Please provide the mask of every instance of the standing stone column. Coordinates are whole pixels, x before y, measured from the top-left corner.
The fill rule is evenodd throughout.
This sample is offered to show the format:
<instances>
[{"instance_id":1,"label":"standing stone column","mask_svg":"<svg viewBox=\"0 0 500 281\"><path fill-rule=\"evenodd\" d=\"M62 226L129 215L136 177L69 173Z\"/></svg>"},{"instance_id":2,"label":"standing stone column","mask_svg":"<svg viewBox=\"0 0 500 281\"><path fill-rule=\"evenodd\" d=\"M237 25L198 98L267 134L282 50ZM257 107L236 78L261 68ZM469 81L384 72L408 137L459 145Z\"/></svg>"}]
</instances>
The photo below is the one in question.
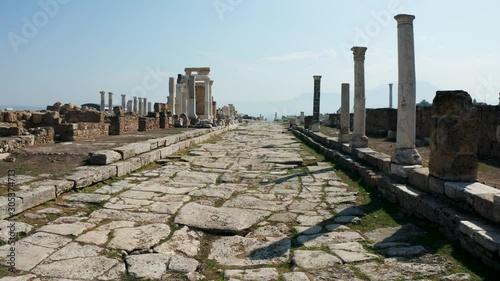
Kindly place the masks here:
<instances>
[{"instance_id":1,"label":"standing stone column","mask_svg":"<svg viewBox=\"0 0 500 281\"><path fill-rule=\"evenodd\" d=\"M472 100L468 93L463 91L438 91L433 101L431 113L430 154L429 169L430 176L447 181L474 181L477 177L477 172L478 164L477 153L479 137L479 120L476 109L472 104Z\"/></svg>"},{"instance_id":2,"label":"standing stone column","mask_svg":"<svg viewBox=\"0 0 500 281\"><path fill-rule=\"evenodd\" d=\"M341 88L341 108L340 127L339 142L342 143L349 143L350 139L350 105L349 98L350 100L349 91L349 86L351 86L347 83L342 83Z\"/></svg>"},{"instance_id":3,"label":"standing stone column","mask_svg":"<svg viewBox=\"0 0 500 281\"><path fill-rule=\"evenodd\" d=\"M319 118L320 112L320 89L321 77L323 77L319 75L315 75L314 77L313 75L314 83L314 88L313 109L313 122L310 128L309 129L314 132L319 132L319 126L320 122Z\"/></svg>"},{"instance_id":4,"label":"standing stone column","mask_svg":"<svg viewBox=\"0 0 500 281\"><path fill-rule=\"evenodd\" d=\"M211 121L214 117L213 107L213 101L212 88L214 81L212 80L210 80L209 85L209 107L209 111L208 116L209 114L209 118Z\"/></svg>"},{"instance_id":5,"label":"standing stone column","mask_svg":"<svg viewBox=\"0 0 500 281\"><path fill-rule=\"evenodd\" d=\"M134 96L133 99L133 112L137 114L138 112L138 101L136 96Z\"/></svg>"},{"instance_id":6,"label":"standing stone column","mask_svg":"<svg viewBox=\"0 0 500 281\"><path fill-rule=\"evenodd\" d=\"M176 113L175 107L176 103L176 99L175 84L175 79L174 77L170 77L169 80L169 96L168 105L171 115L175 115Z\"/></svg>"},{"instance_id":7,"label":"standing stone column","mask_svg":"<svg viewBox=\"0 0 500 281\"><path fill-rule=\"evenodd\" d=\"M112 92L108 92L109 97L108 98L108 111L111 115L113 112L113 100L112 98L113 94Z\"/></svg>"},{"instance_id":8,"label":"standing stone column","mask_svg":"<svg viewBox=\"0 0 500 281\"><path fill-rule=\"evenodd\" d=\"M142 116L143 114L143 98L141 97L137 98L139 99L138 106L138 112L139 116Z\"/></svg>"},{"instance_id":9,"label":"standing stone column","mask_svg":"<svg viewBox=\"0 0 500 281\"><path fill-rule=\"evenodd\" d=\"M148 115L147 104L148 106L147 99L147 98L143 98L143 115Z\"/></svg>"},{"instance_id":10,"label":"standing stone column","mask_svg":"<svg viewBox=\"0 0 500 281\"><path fill-rule=\"evenodd\" d=\"M148 102L148 113L151 112L152 112L152 102Z\"/></svg>"},{"instance_id":11,"label":"standing stone column","mask_svg":"<svg viewBox=\"0 0 500 281\"><path fill-rule=\"evenodd\" d=\"M128 100L127 103L127 112L129 113L133 112L132 104L133 104L132 100Z\"/></svg>"},{"instance_id":12,"label":"standing stone column","mask_svg":"<svg viewBox=\"0 0 500 281\"><path fill-rule=\"evenodd\" d=\"M195 76L193 75L189 75L188 82L189 104L188 102L188 116L192 121L192 125L193 123L198 117L196 114L196 99Z\"/></svg>"},{"instance_id":13,"label":"standing stone column","mask_svg":"<svg viewBox=\"0 0 500 281\"><path fill-rule=\"evenodd\" d=\"M100 111L103 112L105 111L105 91L100 91L101 97L100 107Z\"/></svg>"},{"instance_id":14,"label":"standing stone column","mask_svg":"<svg viewBox=\"0 0 500 281\"><path fill-rule=\"evenodd\" d=\"M127 109L126 108L126 95L124 94L121 95L122 100L121 105L123 110Z\"/></svg>"},{"instance_id":15,"label":"standing stone column","mask_svg":"<svg viewBox=\"0 0 500 281\"><path fill-rule=\"evenodd\" d=\"M182 102L183 101L182 94L182 84L178 83L176 84L176 88L175 109L175 115L179 115L183 113Z\"/></svg>"},{"instance_id":16,"label":"standing stone column","mask_svg":"<svg viewBox=\"0 0 500 281\"><path fill-rule=\"evenodd\" d=\"M416 86L415 63L414 45L413 24L415 16L402 14L394 16L398 24L398 104L396 147L391 157L391 162L395 164L403 166L418 165L422 163L421 157L415 147L416 123Z\"/></svg>"},{"instance_id":17,"label":"standing stone column","mask_svg":"<svg viewBox=\"0 0 500 281\"><path fill-rule=\"evenodd\" d=\"M300 124L304 124L305 114L302 110L300 113L300 119L299 120Z\"/></svg>"},{"instance_id":18,"label":"standing stone column","mask_svg":"<svg viewBox=\"0 0 500 281\"><path fill-rule=\"evenodd\" d=\"M353 125L354 129L350 141L350 147L355 148L366 148L368 145L368 139L365 134L366 115L365 102L365 88L364 67L365 55L367 48L365 47L354 47L352 48L354 59L354 120Z\"/></svg>"},{"instance_id":19,"label":"standing stone column","mask_svg":"<svg viewBox=\"0 0 500 281\"><path fill-rule=\"evenodd\" d=\"M389 108L393 109L391 108L393 108L393 85L391 82L389 85Z\"/></svg>"},{"instance_id":20,"label":"standing stone column","mask_svg":"<svg viewBox=\"0 0 500 281\"><path fill-rule=\"evenodd\" d=\"M213 119L213 123L215 124L217 119L218 119L217 109L217 105L216 101L213 100L213 96L212 98L212 109Z\"/></svg>"}]
</instances>

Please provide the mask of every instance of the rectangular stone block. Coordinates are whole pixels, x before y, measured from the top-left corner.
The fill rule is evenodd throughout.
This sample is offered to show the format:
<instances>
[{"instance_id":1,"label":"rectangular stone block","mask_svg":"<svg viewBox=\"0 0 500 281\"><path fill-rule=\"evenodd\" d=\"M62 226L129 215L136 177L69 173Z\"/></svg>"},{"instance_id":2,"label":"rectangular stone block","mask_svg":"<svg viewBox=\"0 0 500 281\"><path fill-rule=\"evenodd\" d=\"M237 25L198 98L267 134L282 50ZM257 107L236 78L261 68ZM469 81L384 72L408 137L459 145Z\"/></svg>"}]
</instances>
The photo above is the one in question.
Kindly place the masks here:
<instances>
[{"instance_id":1,"label":"rectangular stone block","mask_svg":"<svg viewBox=\"0 0 500 281\"><path fill-rule=\"evenodd\" d=\"M161 155L159 150L155 150L150 152L141 154L139 157L140 159L141 157L141 162L142 166L144 166L154 162L157 160L159 160Z\"/></svg>"},{"instance_id":2,"label":"rectangular stone block","mask_svg":"<svg viewBox=\"0 0 500 281\"><path fill-rule=\"evenodd\" d=\"M26 210L56 198L56 191L55 186L40 186L24 191L20 191L16 192L16 197L22 198L22 208L16 208L16 214L20 213L24 210Z\"/></svg>"},{"instance_id":3,"label":"rectangular stone block","mask_svg":"<svg viewBox=\"0 0 500 281\"><path fill-rule=\"evenodd\" d=\"M160 153L160 158L163 159L171 155L177 151L174 151L173 147L171 146L167 147L166 147L159 149Z\"/></svg>"},{"instance_id":4,"label":"rectangular stone block","mask_svg":"<svg viewBox=\"0 0 500 281\"><path fill-rule=\"evenodd\" d=\"M64 179L76 182L75 183L75 188L82 188L104 180L108 179L117 175L117 171L116 167L110 166L83 166L73 169L72 173Z\"/></svg>"},{"instance_id":5,"label":"rectangular stone block","mask_svg":"<svg viewBox=\"0 0 500 281\"><path fill-rule=\"evenodd\" d=\"M490 195L491 197L491 201L493 201L493 197L494 195L498 195L500 194L500 190L494 188L480 183L475 182L477 183L472 183L466 186L464 190L464 194L466 202L471 206L474 206L474 202L476 198L481 195L482 196L486 196Z\"/></svg>"},{"instance_id":6,"label":"rectangular stone block","mask_svg":"<svg viewBox=\"0 0 500 281\"><path fill-rule=\"evenodd\" d=\"M153 139L148 141L150 145L150 149L149 149L150 151L158 148L159 144L158 146L158 141L157 139Z\"/></svg>"},{"instance_id":7,"label":"rectangular stone block","mask_svg":"<svg viewBox=\"0 0 500 281\"><path fill-rule=\"evenodd\" d=\"M399 184L395 185L394 185L396 190L395 191L399 199L399 204L404 208L413 212L417 207L420 203L421 198L425 195L427 194L410 186Z\"/></svg>"},{"instance_id":8,"label":"rectangular stone block","mask_svg":"<svg viewBox=\"0 0 500 281\"><path fill-rule=\"evenodd\" d=\"M123 155L118 152L111 150L100 150L102 151L98 151L89 153L89 161L91 165L105 165L110 164L117 161L122 160L122 156Z\"/></svg>"},{"instance_id":9,"label":"rectangular stone block","mask_svg":"<svg viewBox=\"0 0 500 281\"><path fill-rule=\"evenodd\" d=\"M437 178L433 176L429 176L428 179L428 186L430 191L439 194L445 194L444 189L445 181L441 179Z\"/></svg>"},{"instance_id":10,"label":"rectangular stone block","mask_svg":"<svg viewBox=\"0 0 500 281\"><path fill-rule=\"evenodd\" d=\"M423 191L429 191L428 182L429 172L428 168L421 167L423 168L420 168L415 169L409 174L408 179L408 183L414 187L419 189Z\"/></svg>"},{"instance_id":11,"label":"rectangular stone block","mask_svg":"<svg viewBox=\"0 0 500 281\"><path fill-rule=\"evenodd\" d=\"M125 162L129 163L130 168L130 172L132 172L142 167L142 162L140 157L134 157L129 159Z\"/></svg>"},{"instance_id":12,"label":"rectangular stone block","mask_svg":"<svg viewBox=\"0 0 500 281\"><path fill-rule=\"evenodd\" d=\"M126 161L122 161L124 162L117 162L110 165L116 167L117 171L117 176L119 177L124 176L132 172L130 162Z\"/></svg>"},{"instance_id":13,"label":"rectangular stone block","mask_svg":"<svg viewBox=\"0 0 500 281\"><path fill-rule=\"evenodd\" d=\"M392 174L406 179L415 169L422 168L422 166L420 165L410 165L408 166L391 163L390 165L391 171Z\"/></svg>"},{"instance_id":14,"label":"rectangular stone block","mask_svg":"<svg viewBox=\"0 0 500 281\"><path fill-rule=\"evenodd\" d=\"M462 182L445 182L444 187L444 191L446 196L458 202L465 202L465 188L472 183Z\"/></svg>"},{"instance_id":15,"label":"rectangular stone block","mask_svg":"<svg viewBox=\"0 0 500 281\"><path fill-rule=\"evenodd\" d=\"M477 243L482 246L489 251L495 253L497 256L500 249L500 230L497 226L483 222L479 221L471 220L465 220L459 222L459 230Z\"/></svg>"},{"instance_id":16,"label":"rectangular stone block","mask_svg":"<svg viewBox=\"0 0 500 281\"><path fill-rule=\"evenodd\" d=\"M75 183L76 182L62 179L57 179L55 180L44 180L30 184L34 187L45 186L54 186L55 188L56 198L60 195L73 189L75 185Z\"/></svg>"}]
</instances>

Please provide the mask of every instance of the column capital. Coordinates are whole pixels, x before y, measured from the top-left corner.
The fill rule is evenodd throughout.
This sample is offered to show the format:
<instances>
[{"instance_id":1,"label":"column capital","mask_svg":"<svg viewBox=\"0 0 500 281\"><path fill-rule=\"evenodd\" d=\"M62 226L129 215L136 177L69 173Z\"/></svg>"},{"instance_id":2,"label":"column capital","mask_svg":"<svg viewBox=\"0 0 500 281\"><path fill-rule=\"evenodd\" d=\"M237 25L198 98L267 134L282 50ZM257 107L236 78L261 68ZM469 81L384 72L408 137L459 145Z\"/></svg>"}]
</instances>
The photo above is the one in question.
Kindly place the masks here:
<instances>
[{"instance_id":1,"label":"column capital","mask_svg":"<svg viewBox=\"0 0 500 281\"><path fill-rule=\"evenodd\" d=\"M210 85L213 85L214 81L215 80L210 80Z\"/></svg>"},{"instance_id":2,"label":"column capital","mask_svg":"<svg viewBox=\"0 0 500 281\"><path fill-rule=\"evenodd\" d=\"M107 92L103 91L98 92L102 95L103 95Z\"/></svg>"},{"instance_id":3,"label":"column capital","mask_svg":"<svg viewBox=\"0 0 500 281\"><path fill-rule=\"evenodd\" d=\"M320 75L314 75L313 78L315 80L319 80L323 77Z\"/></svg>"},{"instance_id":4,"label":"column capital","mask_svg":"<svg viewBox=\"0 0 500 281\"><path fill-rule=\"evenodd\" d=\"M108 92L109 95L113 95L113 92Z\"/></svg>"},{"instance_id":5,"label":"column capital","mask_svg":"<svg viewBox=\"0 0 500 281\"><path fill-rule=\"evenodd\" d=\"M126 97L126 94L121 94L122 97Z\"/></svg>"},{"instance_id":6,"label":"column capital","mask_svg":"<svg viewBox=\"0 0 500 281\"><path fill-rule=\"evenodd\" d=\"M413 19L414 21L415 17L414 15L404 14L399 14L394 17L397 21L398 25L403 24L413 24Z\"/></svg>"},{"instance_id":7,"label":"column capital","mask_svg":"<svg viewBox=\"0 0 500 281\"><path fill-rule=\"evenodd\" d=\"M354 61L364 61L365 59L365 55L367 48L368 47L363 47L355 46L351 48L352 53L353 51Z\"/></svg>"}]
</instances>

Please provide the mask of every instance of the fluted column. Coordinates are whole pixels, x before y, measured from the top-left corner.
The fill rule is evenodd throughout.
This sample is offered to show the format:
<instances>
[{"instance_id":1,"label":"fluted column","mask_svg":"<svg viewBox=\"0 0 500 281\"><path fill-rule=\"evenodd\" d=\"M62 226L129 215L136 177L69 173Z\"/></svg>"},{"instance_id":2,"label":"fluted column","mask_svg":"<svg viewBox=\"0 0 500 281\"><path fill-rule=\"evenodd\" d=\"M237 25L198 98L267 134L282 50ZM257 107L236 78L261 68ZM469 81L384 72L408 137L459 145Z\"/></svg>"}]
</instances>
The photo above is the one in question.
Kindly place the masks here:
<instances>
[{"instance_id":1,"label":"fluted column","mask_svg":"<svg viewBox=\"0 0 500 281\"><path fill-rule=\"evenodd\" d=\"M368 139L365 134L366 115L365 102L365 88L364 67L365 55L367 48L365 47L354 47L352 48L354 59L354 112L353 133L350 142L350 146L354 148L364 148L368 146Z\"/></svg>"},{"instance_id":2,"label":"fluted column","mask_svg":"<svg viewBox=\"0 0 500 281\"><path fill-rule=\"evenodd\" d=\"M398 108L397 127L396 148L391 158L391 162L400 165L414 165L421 164L422 160L418 152L415 147L416 106L416 85L415 62L413 24L414 16L401 14L394 17L397 21L398 35Z\"/></svg>"},{"instance_id":3,"label":"fluted column","mask_svg":"<svg viewBox=\"0 0 500 281\"><path fill-rule=\"evenodd\" d=\"M321 77L323 77L319 75L315 75L314 77L313 75L314 83L314 87L313 108L313 122L310 128L311 131L315 132L319 132L319 126L320 122L319 118L320 112L320 93Z\"/></svg>"},{"instance_id":4,"label":"fluted column","mask_svg":"<svg viewBox=\"0 0 500 281\"><path fill-rule=\"evenodd\" d=\"M341 86L341 107L340 128L339 141L342 143L348 143L350 139L350 105L349 98L350 100L349 91L349 86L351 86L347 83L343 83Z\"/></svg>"}]
</instances>

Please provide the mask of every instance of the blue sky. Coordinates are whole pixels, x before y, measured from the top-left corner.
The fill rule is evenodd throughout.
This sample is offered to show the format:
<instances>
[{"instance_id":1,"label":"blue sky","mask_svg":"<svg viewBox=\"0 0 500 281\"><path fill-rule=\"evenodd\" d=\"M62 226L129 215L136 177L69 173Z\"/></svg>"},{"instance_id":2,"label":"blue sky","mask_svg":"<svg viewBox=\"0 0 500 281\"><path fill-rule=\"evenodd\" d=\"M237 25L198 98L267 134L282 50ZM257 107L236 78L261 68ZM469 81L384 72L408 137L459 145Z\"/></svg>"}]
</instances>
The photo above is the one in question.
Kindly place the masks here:
<instances>
[{"instance_id":1,"label":"blue sky","mask_svg":"<svg viewBox=\"0 0 500 281\"><path fill-rule=\"evenodd\" d=\"M441 89L462 89L478 100L497 105L500 88L498 20L497 14L500 9L500 2L494 0L476 1L448 1L363 0L353 1L314 0L187 0L181 1L151 0L1 0L0 5L0 86L1 104L44 106L56 102L80 104L88 102L99 102L99 90L115 92L115 101L119 104L119 94L146 96L149 101L166 102L168 91L168 77L183 72L185 67L208 66L212 68L213 93L218 105L232 103L244 113L271 115L275 112L261 112L266 104L292 99L310 92L312 105L313 75L322 75L322 95L339 95L331 105L322 105L322 111L335 112L340 104L340 86L342 82L353 83L353 62L349 48L356 44L368 47L365 65L367 98L367 107L387 107L387 98L372 90L397 80L397 28L393 15L400 13L414 14L416 19L414 23L417 79ZM417 89L417 100L432 100L435 93ZM310 112L313 108L306 104L303 111Z\"/></svg>"}]
</instances>

